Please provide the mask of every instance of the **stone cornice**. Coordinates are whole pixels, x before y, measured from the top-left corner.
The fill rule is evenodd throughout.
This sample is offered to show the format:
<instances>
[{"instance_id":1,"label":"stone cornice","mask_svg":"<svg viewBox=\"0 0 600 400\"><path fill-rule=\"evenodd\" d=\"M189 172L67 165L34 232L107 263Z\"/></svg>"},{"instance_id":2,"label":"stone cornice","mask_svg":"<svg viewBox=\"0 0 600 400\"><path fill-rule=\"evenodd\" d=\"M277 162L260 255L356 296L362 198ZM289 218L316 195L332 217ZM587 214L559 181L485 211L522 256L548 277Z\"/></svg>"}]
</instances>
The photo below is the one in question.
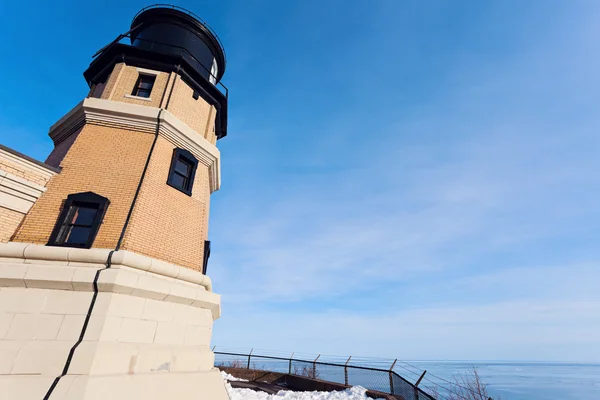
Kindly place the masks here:
<instances>
[{"instance_id":1,"label":"stone cornice","mask_svg":"<svg viewBox=\"0 0 600 400\"><path fill-rule=\"evenodd\" d=\"M111 250L98 248L86 249L46 246L29 243L10 242L0 244L0 287L21 287L51 289L93 291L96 272L106 268ZM202 273L152 258L128 251L115 251L110 260L110 268L104 271L97 282L98 290L102 292L116 292L140 297L186 304L197 307L210 309L215 320L220 317L220 296L212 292L212 284L210 278Z\"/></svg>"},{"instance_id":2,"label":"stone cornice","mask_svg":"<svg viewBox=\"0 0 600 400\"><path fill-rule=\"evenodd\" d=\"M45 187L32 182L7 172L0 170L0 206L25 214L46 189Z\"/></svg>"},{"instance_id":3,"label":"stone cornice","mask_svg":"<svg viewBox=\"0 0 600 400\"><path fill-rule=\"evenodd\" d=\"M32 206L46 189L43 185L33 182L29 179L18 176L4 170L0 169L0 206L23 214L27 213ZM32 159L13 150L3 147L0 150L0 163L4 162L8 165L14 167L28 177L45 183L57 173L51 167Z\"/></svg>"},{"instance_id":4,"label":"stone cornice","mask_svg":"<svg viewBox=\"0 0 600 400\"><path fill-rule=\"evenodd\" d=\"M176 146L188 150L204 165L208 168L211 193L220 188L220 153L216 146L207 141L201 134L191 128L168 111L160 108L94 98L86 98L50 128L49 135L56 145L64 140L86 124L92 124L132 130L154 134L156 130L156 126L160 114L159 134Z\"/></svg>"},{"instance_id":5,"label":"stone cornice","mask_svg":"<svg viewBox=\"0 0 600 400\"><path fill-rule=\"evenodd\" d=\"M0 243L0 258L20 259L24 262L51 261L63 263L67 265L80 263L103 264L107 262L111 249L94 248L88 249L46 246L30 243L11 242L7 243ZM202 286L208 291L212 291L212 284L210 278L200 272L196 271L163 261L128 251L121 250L114 252L111 261L112 266L120 265L134 269L148 272L165 277L179 280Z\"/></svg>"},{"instance_id":6,"label":"stone cornice","mask_svg":"<svg viewBox=\"0 0 600 400\"><path fill-rule=\"evenodd\" d=\"M16 164L25 171L30 172L48 180L58 172L60 171L53 167L31 158L14 150L1 145L0 146L0 160L4 160Z\"/></svg>"}]
</instances>

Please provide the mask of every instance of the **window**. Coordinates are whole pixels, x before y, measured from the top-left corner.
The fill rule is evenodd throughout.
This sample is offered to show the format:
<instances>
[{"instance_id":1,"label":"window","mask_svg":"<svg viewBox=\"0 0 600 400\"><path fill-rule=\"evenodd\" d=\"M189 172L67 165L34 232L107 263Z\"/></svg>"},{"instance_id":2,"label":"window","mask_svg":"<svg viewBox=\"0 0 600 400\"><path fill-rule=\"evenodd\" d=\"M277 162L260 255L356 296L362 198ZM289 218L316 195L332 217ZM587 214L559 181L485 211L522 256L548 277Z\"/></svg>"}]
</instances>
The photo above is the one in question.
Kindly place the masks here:
<instances>
[{"instance_id":1,"label":"window","mask_svg":"<svg viewBox=\"0 0 600 400\"><path fill-rule=\"evenodd\" d=\"M182 149L175 149L173 155L167 184L191 196L193 183L196 169L198 163L196 159L189 151Z\"/></svg>"},{"instance_id":2,"label":"window","mask_svg":"<svg viewBox=\"0 0 600 400\"><path fill-rule=\"evenodd\" d=\"M153 85L155 81L156 75L150 75L140 74L136 82L132 95L139 97L149 98L152 90Z\"/></svg>"},{"instance_id":3,"label":"window","mask_svg":"<svg viewBox=\"0 0 600 400\"><path fill-rule=\"evenodd\" d=\"M204 242L204 252L203 263L202 274L206 275L207 268L210 255L211 247L211 242L207 240L207 241Z\"/></svg>"},{"instance_id":4,"label":"window","mask_svg":"<svg viewBox=\"0 0 600 400\"><path fill-rule=\"evenodd\" d=\"M209 79L209 82L213 84L214 85L216 85L216 82L217 78L216 78L218 71L218 67L216 59L213 58Z\"/></svg>"},{"instance_id":5,"label":"window","mask_svg":"<svg viewBox=\"0 0 600 400\"><path fill-rule=\"evenodd\" d=\"M92 192L87 192L68 195L63 208L47 245L54 246L77 247L82 248L91 248L100 226L107 208L110 203L108 199Z\"/></svg>"}]
</instances>

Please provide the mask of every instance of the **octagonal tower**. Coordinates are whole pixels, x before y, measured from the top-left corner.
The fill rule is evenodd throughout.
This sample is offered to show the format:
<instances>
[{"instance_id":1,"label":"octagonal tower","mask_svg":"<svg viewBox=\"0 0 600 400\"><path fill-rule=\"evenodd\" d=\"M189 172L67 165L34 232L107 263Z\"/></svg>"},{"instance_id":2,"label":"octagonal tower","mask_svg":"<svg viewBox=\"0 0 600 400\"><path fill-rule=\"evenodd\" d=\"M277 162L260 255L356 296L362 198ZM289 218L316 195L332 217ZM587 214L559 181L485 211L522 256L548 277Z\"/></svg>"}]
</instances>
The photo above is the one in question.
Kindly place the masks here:
<instances>
[{"instance_id":1,"label":"octagonal tower","mask_svg":"<svg viewBox=\"0 0 600 400\"><path fill-rule=\"evenodd\" d=\"M137 13L129 30L98 51L84 76L90 88L88 96L51 127L49 134L56 146L44 163L55 172L8 242L0 245L0 329L6 321L6 336L0 336L0 344L7 355L2 361L11 367L0 376L0 393L15 399L127 399L131 398L224 399L228 398L210 348L213 321L220 316L220 299L206 274L209 254L208 225L210 194L220 188L220 154L215 143L227 134L227 90L221 82L226 66L225 52L216 34L195 14L174 6L152 6Z\"/></svg>"}]
</instances>

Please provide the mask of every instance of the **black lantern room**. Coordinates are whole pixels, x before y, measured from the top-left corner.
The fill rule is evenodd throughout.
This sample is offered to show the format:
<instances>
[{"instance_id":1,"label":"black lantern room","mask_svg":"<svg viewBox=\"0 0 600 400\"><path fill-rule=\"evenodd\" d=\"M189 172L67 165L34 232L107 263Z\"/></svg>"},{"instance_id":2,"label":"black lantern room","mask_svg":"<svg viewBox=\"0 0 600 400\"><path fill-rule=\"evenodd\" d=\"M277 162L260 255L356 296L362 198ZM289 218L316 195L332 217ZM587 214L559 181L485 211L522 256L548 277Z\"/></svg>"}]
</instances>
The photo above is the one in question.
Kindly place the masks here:
<instances>
[{"instance_id":1,"label":"black lantern room","mask_svg":"<svg viewBox=\"0 0 600 400\"><path fill-rule=\"evenodd\" d=\"M119 36L112 42L97 52L88 69L83 73L88 85L104 82L116 63L123 62L130 65L168 72L176 72L206 101L217 109L217 116L215 133L219 139L227 134L227 88L220 82L226 67L226 59L223 47L217 35L209 26L193 13L180 7L168 5L155 5L143 9L134 17L129 31ZM128 39L128 43L121 43Z\"/></svg>"}]
</instances>

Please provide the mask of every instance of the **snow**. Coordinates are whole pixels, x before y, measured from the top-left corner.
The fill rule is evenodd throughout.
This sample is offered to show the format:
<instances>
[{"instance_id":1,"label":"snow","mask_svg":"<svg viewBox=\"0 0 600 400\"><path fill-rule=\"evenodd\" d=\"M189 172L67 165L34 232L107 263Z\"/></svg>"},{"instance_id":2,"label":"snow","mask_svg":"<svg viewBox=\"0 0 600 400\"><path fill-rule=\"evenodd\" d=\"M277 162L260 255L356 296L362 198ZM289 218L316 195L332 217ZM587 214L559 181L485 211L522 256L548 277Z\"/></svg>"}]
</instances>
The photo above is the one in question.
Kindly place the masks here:
<instances>
[{"instance_id":1,"label":"snow","mask_svg":"<svg viewBox=\"0 0 600 400\"><path fill-rule=\"evenodd\" d=\"M235 377L223 371L221 371L221 373L224 379L228 381L242 381L247 382L248 380Z\"/></svg>"},{"instance_id":2,"label":"snow","mask_svg":"<svg viewBox=\"0 0 600 400\"><path fill-rule=\"evenodd\" d=\"M319 392L315 391L311 392L298 392L282 390L277 393L272 395L262 392L255 391L248 389L233 388L227 383L225 384L231 400L372 400L366 396L366 389L359 386L353 387L344 391L324 392Z\"/></svg>"},{"instance_id":3,"label":"snow","mask_svg":"<svg viewBox=\"0 0 600 400\"><path fill-rule=\"evenodd\" d=\"M344 391L324 392L299 392L283 390L273 395L262 392L241 388L232 388L230 384L226 382L225 385L231 400L373 400L365 395L367 389L357 386L351 388ZM249 380L237 378L221 370L222 377L227 381L243 381L247 382Z\"/></svg>"}]
</instances>

